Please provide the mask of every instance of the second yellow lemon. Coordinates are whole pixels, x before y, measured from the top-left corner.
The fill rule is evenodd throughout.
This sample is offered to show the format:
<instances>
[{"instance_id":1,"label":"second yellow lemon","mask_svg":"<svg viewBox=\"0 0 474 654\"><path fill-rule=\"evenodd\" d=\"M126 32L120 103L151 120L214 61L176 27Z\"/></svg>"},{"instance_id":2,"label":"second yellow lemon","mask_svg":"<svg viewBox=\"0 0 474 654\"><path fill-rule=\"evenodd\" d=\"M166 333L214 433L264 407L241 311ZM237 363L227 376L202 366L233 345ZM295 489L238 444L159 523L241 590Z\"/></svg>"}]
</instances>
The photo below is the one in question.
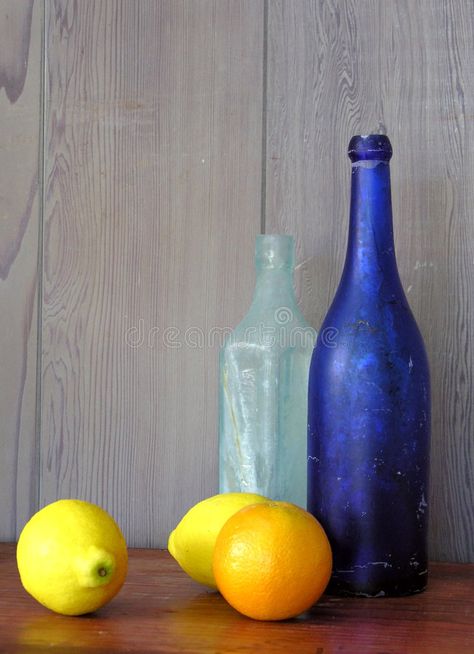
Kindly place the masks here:
<instances>
[{"instance_id":1,"label":"second yellow lemon","mask_svg":"<svg viewBox=\"0 0 474 654\"><path fill-rule=\"evenodd\" d=\"M216 539L221 529L228 519L242 508L252 504L265 502L269 500L261 495L246 493L223 493L208 498L198 503L189 510L169 536L168 550L186 573L196 581L212 588L217 588L212 568L212 559Z\"/></svg>"}]
</instances>

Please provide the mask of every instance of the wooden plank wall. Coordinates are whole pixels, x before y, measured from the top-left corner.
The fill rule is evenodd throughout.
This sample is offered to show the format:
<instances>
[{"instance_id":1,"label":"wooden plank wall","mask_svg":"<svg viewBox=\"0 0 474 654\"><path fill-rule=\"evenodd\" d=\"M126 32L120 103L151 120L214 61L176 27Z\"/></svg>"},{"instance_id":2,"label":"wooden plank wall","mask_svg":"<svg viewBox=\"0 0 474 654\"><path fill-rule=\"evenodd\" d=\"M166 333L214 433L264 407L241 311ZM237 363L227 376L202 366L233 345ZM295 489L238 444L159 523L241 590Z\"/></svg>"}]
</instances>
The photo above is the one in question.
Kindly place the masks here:
<instances>
[{"instance_id":1,"label":"wooden plank wall","mask_svg":"<svg viewBox=\"0 0 474 654\"><path fill-rule=\"evenodd\" d=\"M350 136L384 129L389 134L394 150L391 168L396 249L401 278L426 343L431 366L433 418L430 555L435 559L474 560L474 383L474 220L473 215L474 143L474 4L460 0L414 1L346 0L325 2L273 0L269 3L266 188L266 231L296 233L298 246L297 284L304 312L313 325L320 325L340 279L345 252L350 184L350 163L346 155Z\"/></svg>"},{"instance_id":2,"label":"wooden plank wall","mask_svg":"<svg viewBox=\"0 0 474 654\"><path fill-rule=\"evenodd\" d=\"M40 505L65 495L92 498L118 517L131 545L163 546L173 522L194 500L216 492L216 421L217 347L206 342L211 329L237 320L251 284L251 250L260 226L263 4L252 0L161 1L107 2L60 2L47 4L45 128L45 175L41 464Z\"/></svg>"},{"instance_id":3,"label":"wooden plank wall","mask_svg":"<svg viewBox=\"0 0 474 654\"><path fill-rule=\"evenodd\" d=\"M36 397L38 254L38 236L40 227L41 193L40 177L41 171L41 53L43 14L42 5L28 0L0 0L0 540L12 539L37 506L37 490L39 474L37 463Z\"/></svg>"},{"instance_id":4,"label":"wooden plank wall","mask_svg":"<svg viewBox=\"0 0 474 654\"><path fill-rule=\"evenodd\" d=\"M254 238L259 231L293 233L297 241L297 290L305 315L318 328L336 287L343 262L348 220L349 163L345 153L350 135L384 127L394 144L392 175L397 253L401 276L428 346L433 376L433 426L431 552L434 559L474 561L473 330L474 233L472 177L474 8L463 0L155 0L0 0L0 409L1 414L0 539L14 539L31 511L58 497L75 496L100 503L118 519L130 545L165 546L167 534L188 506L217 489L217 353L223 327L234 326L247 309L252 292Z\"/></svg>"}]
</instances>

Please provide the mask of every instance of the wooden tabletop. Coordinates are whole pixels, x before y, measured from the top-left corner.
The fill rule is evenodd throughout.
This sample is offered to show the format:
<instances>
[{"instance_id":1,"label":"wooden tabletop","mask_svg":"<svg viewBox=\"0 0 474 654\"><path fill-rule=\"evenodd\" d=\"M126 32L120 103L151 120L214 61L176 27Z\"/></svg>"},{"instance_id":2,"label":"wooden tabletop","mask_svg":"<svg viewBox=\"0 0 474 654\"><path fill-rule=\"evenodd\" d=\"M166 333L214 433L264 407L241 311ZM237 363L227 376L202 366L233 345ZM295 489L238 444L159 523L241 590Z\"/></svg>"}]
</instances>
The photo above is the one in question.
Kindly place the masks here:
<instances>
[{"instance_id":1,"label":"wooden tabletop","mask_svg":"<svg viewBox=\"0 0 474 654\"><path fill-rule=\"evenodd\" d=\"M119 654L123 652L146 654L154 652L183 653L239 653L270 652L290 654L359 654L474 654L474 565L435 563L431 564L429 587L425 593L407 598L362 599L325 597L308 612L296 619L283 622L257 622L240 615L229 606L220 595L196 584L184 574L166 551L130 549L129 575L123 589L114 600L95 614L79 617L67 617L54 614L37 603L22 589L16 568L14 544L0 544L0 653L29 654L49 652L76 654L86 652Z\"/></svg>"}]
</instances>

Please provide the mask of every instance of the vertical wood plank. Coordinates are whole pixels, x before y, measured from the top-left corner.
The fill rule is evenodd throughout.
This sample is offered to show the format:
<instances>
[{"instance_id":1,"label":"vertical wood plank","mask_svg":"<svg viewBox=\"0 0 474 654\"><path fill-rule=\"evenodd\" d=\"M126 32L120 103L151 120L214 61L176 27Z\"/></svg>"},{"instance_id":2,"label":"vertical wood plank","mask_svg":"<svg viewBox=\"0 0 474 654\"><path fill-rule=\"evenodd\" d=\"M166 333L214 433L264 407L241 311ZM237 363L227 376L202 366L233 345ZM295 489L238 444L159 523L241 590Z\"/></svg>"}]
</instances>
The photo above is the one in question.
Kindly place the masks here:
<instances>
[{"instance_id":1,"label":"vertical wood plank","mask_svg":"<svg viewBox=\"0 0 474 654\"><path fill-rule=\"evenodd\" d=\"M80 1L58 0L47 4L47 46L45 182L41 476L40 499L42 504L62 496L80 497L100 503L118 519L130 545L165 546L169 531L188 506L217 490L217 356L220 328L237 323L252 291L254 238L260 227L263 2L252 0L202 0Z\"/></svg>"},{"instance_id":2,"label":"vertical wood plank","mask_svg":"<svg viewBox=\"0 0 474 654\"><path fill-rule=\"evenodd\" d=\"M37 270L38 254L41 85L42 3L28 0L0 0L0 300L0 448L0 540L13 540L37 505L36 434L35 410L36 406L37 312Z\"/></svg>"},{"instance_id":3,"label":"vertical wood plank","mask_svg":"<svg viewBox=\"0 0 474 654\"><path fill-rule=\"evenodd\" d=\"M341 274L347 234L350 172L346 151L350 136L385 128L393 143L392 184L396 246L401 277L426 343L431 364L433 413L430 556L440 560L474 561L474 442L473 389L474 351L472 339L474 319L474 223L472 219L474 164L474 69L472 65L474 34L474 5L458 0L419 2L412 0L327 0L323 2L275 0L269 3L268 54L268 94L266 185L266 231L295 233L298 247L298 289L304 311L314 326L318 328L333 296Z\"/></svg>"}]
</instances>

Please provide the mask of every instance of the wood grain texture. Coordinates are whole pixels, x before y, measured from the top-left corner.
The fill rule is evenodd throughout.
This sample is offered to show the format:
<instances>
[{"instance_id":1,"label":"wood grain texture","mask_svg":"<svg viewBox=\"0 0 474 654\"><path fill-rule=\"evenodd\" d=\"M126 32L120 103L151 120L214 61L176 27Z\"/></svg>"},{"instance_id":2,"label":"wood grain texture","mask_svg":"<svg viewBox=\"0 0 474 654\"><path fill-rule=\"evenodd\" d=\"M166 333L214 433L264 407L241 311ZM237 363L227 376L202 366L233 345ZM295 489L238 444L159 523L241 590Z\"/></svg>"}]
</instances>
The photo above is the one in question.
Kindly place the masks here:
<instances>
[{"instance_id":1,"label":"wood grain texture","mask_svg":"<svg viewBox=\"0 0 474 654\"><path fill-rule=\"evenodd\" d=\"M253 244L260 227L263 2L252 0L149 0L117 2L113 0L71 2L60 0L47 3L46 38L44 275L40 505L65 495L95 501L116 516L130 545L165 545L170 531L188 507L217 489L217 356L220 328L235 324L251 297Z\"/></svg>"},{"instance_id":2,"label":"wood grain texture","mask_svg":"<svg viewBox=\"0 0 474 654\"><path fill-rule=\"evenodd\" d=\"M474 635L473 565L433 564L427 592L407 598L340 598L325 596L309 611L295 619L279 622L250 620L233 610L217 592L210 592L187 577L167 552L152 550L130 550L129 573L123 588L113 601L95 613L78 618L54 614L35 602L21 587L15 564L13 547L3 543L0 547L0 653L12 654L59 652L66 654L80 654L85 652L197 654L257 652L288 653L296 650L302 654L351 654L358 652L373 654L471 654Z\"/></svg>"},{"instance_id":3,"label":"wood grain texture","mask_svg":"<svg viewBox=\"0 0 474 654\"><path fill-rule=\"evenodd\" d=\"M191 504L217 488L217 352L224 328L235 325L248 308L253 282L253 247L263 205L266 231L294 233L297 240L297 287L303 310L315 328L320 325L340 277L347 235L349 187L348 139L354 134L385 127L394 145L392 183L397 253L401 277L425 339L431 363L433 390L431 557L445 560L474 561L473 321L474 291L473 151L474 83L474 7L463 0L270 0L264 26L264 0L47 0L0 0L0 417L0 540L13 538L36 507L61 496L77 496L100 503L119 519L131 545L165 545L168 531ZM44 126L41 119L43 5L47 14ZM44 206L40 203L41 132L45 128ZM44 229L43 277L38 281L38 232ZM41 330L37 334L37 291L43 285ZM42 349L41 388L36 388L37 347ZM41 416L35 422L35 396L41 397ZM266 176L261 180L262 151ZM262 123L267 128L262 149Z\"/></svg>"},{"instance_id":4,"label":"wood grain texture","mask_svg":"<svg viewBox=\"0 0 474 654\"><path fill-rule=\"evenodd\" d=\"M40 204L39 199L41 100L42 3L25 0L0 0L0 300L0 450L0 540L15 538L36 505L37 481L36 454L36 425L37 293L38 238Z\"/></svg>"},{"instance_id":5,"label":"wood grain texture","mask_svg":"<svg viewBox=\"0 0 474 654\"><path fill-rule=\"evenodd\" d=\"M474 561L474 421L473 409L474 331L474 223L473 219L474 137L474 4L460 0L437 0L433 2L362 0L327 0L323 2L275 0L269 3L266 177L266 232L295 233L299 263L297 285L304 313L317 329L321 323L341 275L347 234L350 170L346 150L351 135L386 129L393 145L392 184L396 247L401 277L426 343L431 366L433 415L430 547L433 559Z\"/></svg>"}]
</instances>

